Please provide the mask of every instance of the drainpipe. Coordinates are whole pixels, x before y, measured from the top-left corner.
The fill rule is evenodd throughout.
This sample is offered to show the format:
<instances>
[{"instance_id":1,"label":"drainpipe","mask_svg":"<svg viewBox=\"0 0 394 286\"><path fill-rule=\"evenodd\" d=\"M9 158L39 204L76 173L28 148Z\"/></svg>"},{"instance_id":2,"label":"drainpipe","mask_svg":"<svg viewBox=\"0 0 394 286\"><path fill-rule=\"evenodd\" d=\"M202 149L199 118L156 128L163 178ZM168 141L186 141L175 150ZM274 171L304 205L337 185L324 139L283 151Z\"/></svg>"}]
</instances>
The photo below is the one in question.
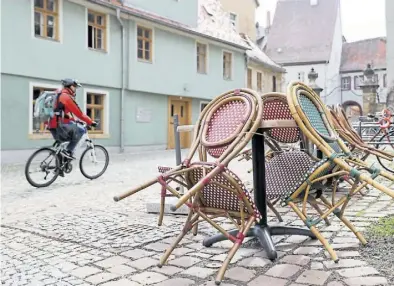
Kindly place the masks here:
<instances>
[{"instance_id":1,"label":"drainpipe","mask_svg":"<svg viewBox=\"0 0 394 286\"><path fill-rule=\"evenodd\" d=\"M124 153L124 105L125 83L125 40L124 25L120 17L120 9L118 8L117 7L116 12L117 18L120 24L121 28L121 93L120 114L120 153Z\"/></svg>"}]
</instances>

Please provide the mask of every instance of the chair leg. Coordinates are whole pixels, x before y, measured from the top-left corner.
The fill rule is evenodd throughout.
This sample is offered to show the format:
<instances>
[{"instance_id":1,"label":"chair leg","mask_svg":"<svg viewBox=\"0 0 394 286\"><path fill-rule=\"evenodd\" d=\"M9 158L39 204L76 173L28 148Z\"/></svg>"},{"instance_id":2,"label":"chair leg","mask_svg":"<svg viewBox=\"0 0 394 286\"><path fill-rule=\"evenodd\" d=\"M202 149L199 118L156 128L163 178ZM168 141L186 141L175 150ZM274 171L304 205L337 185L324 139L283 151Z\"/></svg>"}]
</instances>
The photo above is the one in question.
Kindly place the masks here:
<instances>
[{"instance_id":1,"label":"chair leg","mask_svg":"<svg viewBox=\"0 0 394 286\"><path fill-rule=\"evenodd\" d=\"M355 227L348 219L343 216L340 216L339 219L354 233L361 243L365 246L367 243L366 239L364 237Z\"/></svg>"},{"instance_id":2,"label":"chair leg","mask_svg":"<svg viewBox=\"0 0 394 286\"><path fill-rule=\"evenodd\" d=\"M315 226L309 226L310 230L323 245L329 253L332 259L336 264L339 260L336 253L332 247L329 243L322 235L317 229ZM297 207L293 202L288 202L288 204L301 219L307 225L306 223L307 219L303 214Z\"/></svg>"},{"instance_id":3,"label":"chair leg","mask_svg":"<svg viewBox=\"0 0 394 286\"><path fill-rule=\"evenodd\" d=\"M181 232L176 239L172 244L166 251L162 257L160 259L158 266L160 268L164 265L174 249L175 249L178 244L188 232L192 229L191 225L198 220L199 215L195 213L193 216L193 210L190 210L186 221L184 227Z\"/></svg>"},{"instance_id":4,"label":"chair leg","mask_svg":"<svg viewBox=\"0 0 394 286\"><path fill-rule=\"evenodd\" d=\"M162 186L161 193L160 210L160 212L158 220L158 226L161 226L163 221L165 205L166 189L166 187L164 186Z\"/></svg>"},{"instance_id":5,"label":"chair leg","mask_svg":"<svg viewBox=\"0 0 394 286\"><path fill-rule=\"evenodd\" d=\"M323 215L324 213L321 209L317 203L311 202L310 203L315 210L320 214L318 215ZM331 224L328 218L326 218L328 217L324 218L324 220L327 226L330 226Z\"/></svg>"},{"instance_id":6,"label":"chair leg","mask_svg":"<svg viewBox=\"0 0 394 286\"><path fill-rule=\"evenodd\" d=\"M236 241L233 245L228 254L228 255L222 265L217 275L215 282L216 285L220 285L220 284L223 279L225 272L226 271L228 266L235 254L242 244L242 241ZM248 221L243 232L242 232L245 237L252 225L255 220L255 218L251 217Z\"/></svg>"},{"instance_id":7,"label":"chair leg","mask_svg":"<svg viewBox=\"0 0 394 286\"><path fill-rule=\"evenodd\" d=\"M283 222L283 220L280 214L276 209L272 203L268 200L267 199L267 204L269 208L273 211L277 218L278 218L279 222Z\"/></svg>"}]
</instances>

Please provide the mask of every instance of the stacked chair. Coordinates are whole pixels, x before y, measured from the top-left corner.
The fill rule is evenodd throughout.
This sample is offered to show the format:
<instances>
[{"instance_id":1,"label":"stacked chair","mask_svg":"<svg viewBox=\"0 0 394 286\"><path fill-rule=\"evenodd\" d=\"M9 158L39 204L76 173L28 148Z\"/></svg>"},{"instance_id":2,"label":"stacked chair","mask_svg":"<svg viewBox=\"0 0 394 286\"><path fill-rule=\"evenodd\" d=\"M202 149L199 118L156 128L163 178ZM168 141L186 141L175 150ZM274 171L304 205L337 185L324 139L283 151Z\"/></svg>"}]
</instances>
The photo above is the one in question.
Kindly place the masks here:
<instances>
[{"instance_id":1,"label":"stacked chair","mask_svg":"<svg viewBox=\"0 0 394 286\"><path fill-rule=\"evenodd\" d=\"M158 182L162 187L162 193L168 191L178 197L179 193L168 184L172 182L177 182L184 185L188 190L179 200L177 207L186 204L190 210L183 229L172 245L165 253L160 260L159 266L164 265L174 249L186 234L194 228L196 230L197 224L204 221L210 224L234 243L217 275L216 281L219 285L232 258L240 247L245 237L251 234L250 230L254 223L259 221L261 217L243 183L235 173L228 169L228 165L246 145L260 126L263 111L261 97L254 91L247 89L241 89L228 92L216 98L210 102L201 114L194 129L193 142L188 155L181 165L171 169L146 183L128 192L114 198L114 200L118 201L152 185ZM229 233L213 220L223 217L229 219L236 227L238 231ZM207 162L208 155L216 159L216 162ZM197 154L198 159L194 160Z\"/></svg>"}]
</instances>

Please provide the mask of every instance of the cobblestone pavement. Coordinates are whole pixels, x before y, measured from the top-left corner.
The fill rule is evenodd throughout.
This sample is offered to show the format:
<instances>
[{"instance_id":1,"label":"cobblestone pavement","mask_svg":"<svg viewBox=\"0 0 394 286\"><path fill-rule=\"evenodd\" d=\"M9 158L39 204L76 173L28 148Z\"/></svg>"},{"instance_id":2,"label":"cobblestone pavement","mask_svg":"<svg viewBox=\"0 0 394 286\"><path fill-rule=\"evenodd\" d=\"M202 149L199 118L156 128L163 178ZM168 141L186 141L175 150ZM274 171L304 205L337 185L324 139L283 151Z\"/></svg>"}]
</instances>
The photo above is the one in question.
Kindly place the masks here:
<instances>
[{"instance_id":1,"label":"cobblestone pavement","mask_svg":"<svg viewBox=\"0 0 394 286\"><path fill-rule=\"evenodd\" d=\"M174 152L147 152L139 155L112 156L110 165L105 175L95 181L88 181L79 172L77 168L65 178L60 178L47 189L36 189L29 186L24 177L23 166L2 166L1 199L2 228L1 233L1 280L3 285L92 285L115 286L157 285L161 286L212 285L218 269L225 257L230 242L220 242L209 248L202 247L203 236L214 233L212 228L205 225L201 227L197 236L187 236L173 253L167 265L160 269L156 266L161 255L181 229L185 216L165 216L163 226L157 227L157 214L146 214L146 202L159 198L159 188L155 186L117 203L113 202L112 197L151 178L156 172L157 164L174 165ZM338 265L333 263L319 242L300 236L282 236L274 237L280 257L274 262L269 261L258 243L249 239L232 260L222 285L252 286L263 285L283 286L310 285L389 285L387 278L365 262L358 251L359 242L347 228L335 218L330 226L322 227L324 236L329 239L340 258ZM394 212L394 201L372 189L365 197L358 196L352 200L347 212L348 217L361 230L381 217ZM278 208L285 222L280 224L299 226L303 223L287 208ZM232 168L248 181L251 175L245 171L250 168L250 162L236 162ZM279 224L273 214L269 212L269 221L273 224Z\"/></svg>"}]
</instances>

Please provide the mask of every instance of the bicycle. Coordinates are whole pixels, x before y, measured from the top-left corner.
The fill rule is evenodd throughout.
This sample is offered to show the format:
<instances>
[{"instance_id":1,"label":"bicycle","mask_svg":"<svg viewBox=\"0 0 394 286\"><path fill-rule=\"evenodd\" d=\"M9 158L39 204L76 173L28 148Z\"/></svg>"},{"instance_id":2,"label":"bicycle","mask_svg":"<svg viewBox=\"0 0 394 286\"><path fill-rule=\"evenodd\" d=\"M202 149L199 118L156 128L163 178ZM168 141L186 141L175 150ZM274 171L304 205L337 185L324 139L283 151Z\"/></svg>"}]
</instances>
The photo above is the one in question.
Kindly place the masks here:
<instances>
[{"instance_id":1,"label":"bicycle","mask_svg":"<svg viewBox=\"0 0 394 286\"><path fill-rule=\"evenodd\" d=\"M379 149L390 155L390 156L394 158L394 116L391 110L389 108L382 111L382 116L379 120L380 130L372 138L371 142L367 142L371 144L375 143L375 148ZM379 163L383 168L390 172L394 173L394 159L391 161L385 159L378 156L376 156ZM377 141L373 142L373 139L377 137L379 133L384 133ZM388 146L388 148L385 147Z\"/></svg>"},{"instance_id":2,"label":"bicycle","mask_svg":"<svg viewBox=\"0 0 394 286\"><path fill-rule=\"evenodd\" d=\"M62 155L62 153L66 148L70 141L61 142L56 139L51 147L43 147L34 152L29 158L25 166L25 176L30 185L38 188L50 186L56 180L59 175L63 176L71 172L73 168L72 163L73 159L69 159ZM109 164L109 156L108 152L104 146L96 144L90 139L87 130L88 128L85 122L77 121L76 124L85 131L76 148L79 148L84 141L86 144L86 149L82 152L79 163L79 167L82 174L85 177L92 180L98 178L104 174ZM34 158L42 153L50 153L39 165L39 171L45 173L45 178L44 176L45 183L38 183L31 178L30 167ZM83 163L83 161L87 156L96 166L99 162L96 157L98 149L104 153L105 161L103 169L96 174L92 175L88 174ZM52 173L54 175L52 179L47 180L48 175ZM54 161L54 167L49 165ZM51 161L46 162L47 158Z\"/></svg>"}]
</instances>

